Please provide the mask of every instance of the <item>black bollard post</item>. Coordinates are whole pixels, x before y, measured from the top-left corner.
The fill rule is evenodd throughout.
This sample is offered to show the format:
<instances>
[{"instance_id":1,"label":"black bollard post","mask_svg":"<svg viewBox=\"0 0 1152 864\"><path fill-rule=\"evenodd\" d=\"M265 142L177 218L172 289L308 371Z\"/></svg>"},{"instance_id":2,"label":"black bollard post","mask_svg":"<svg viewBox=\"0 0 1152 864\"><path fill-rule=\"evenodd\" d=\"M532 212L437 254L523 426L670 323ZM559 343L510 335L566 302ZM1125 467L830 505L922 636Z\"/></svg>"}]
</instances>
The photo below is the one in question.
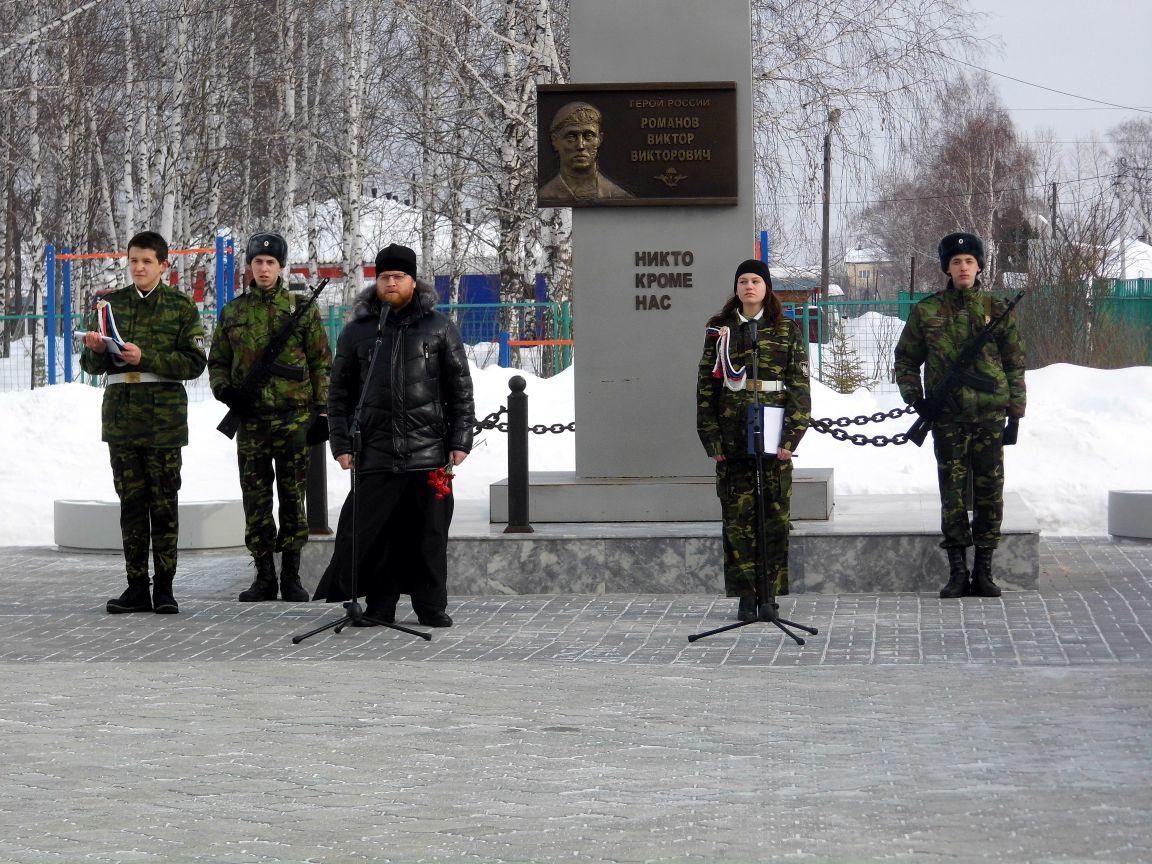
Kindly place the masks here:
<instances>
[{"instance_id":1,"label":"black bollard post","mask_svg":"<svg viewBox=\"0 0 1152 864\"><path fill-rule=\"evenodd\" d=\"M328 524L327 483L326 462L328 455L328 447L326 441L311 446L306 491L306 508L309 533L316 535L329 535L333 533Z\"/></svg>"},{"instance_id":2,"label":"black bollard post","mask_svg":"<svg viewBox=\"0 0 1152 864\"><path fill-rule=\"evenodd\" d=\"M522 376L514 376L509 380L510 392L508 399L508 523L503 533L535 533L529 522L528 434L528 399L525 393L526 381Z\"/></svg>"}]
</instances>

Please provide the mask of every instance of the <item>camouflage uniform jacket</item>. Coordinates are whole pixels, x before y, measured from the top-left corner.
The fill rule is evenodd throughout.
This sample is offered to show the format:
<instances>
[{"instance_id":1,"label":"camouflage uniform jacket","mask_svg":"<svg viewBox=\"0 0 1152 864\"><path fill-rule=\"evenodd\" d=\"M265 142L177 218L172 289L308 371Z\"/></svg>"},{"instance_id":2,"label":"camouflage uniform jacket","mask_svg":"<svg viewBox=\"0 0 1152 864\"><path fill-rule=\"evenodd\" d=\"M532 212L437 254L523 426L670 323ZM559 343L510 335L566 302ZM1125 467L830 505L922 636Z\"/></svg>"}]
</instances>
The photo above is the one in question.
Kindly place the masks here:
<instances>
[{"instance_id":1,"label":"camouflage uniform jacket","mask_svg":"<svg viewBox=\"0 0 1152 864\"><path fill-rule=\"evenodd\" d=\"M980 283L966 292L956 288L950 279L945 289L921 300L912 308L895 350L895 377L903 400L908 404L935 390L964 346L982 330L988 320L1003 311L1005 302L980 291ZM974 364L975 372L990 376L996 383L995 392L984 392L962 385L945 401L940 419L944 421L974 422L1024 416L1026 405L1024 348L1012 313L997 327L993 338L986 343ZM925 367L923 386L921 380L921 365Z\"/></svg>"},{"instance_id":2,"label":"camouflage uniform jacket","mask_svg":"<svg viewBox=\"0 0 1152 864\"><path fill-rule=\"evenodd\" d=\"M204 335L198 310L190 298L161 282L143 298L133 285L103 296L111 306L119 334L124 341L136 344L142 350L139 366L116 366L109 353L98 353L84 347L80 357L81 369L92 375L131 372L151 373L172 380L168 382L118 383L106 385L102 406L102 440L111 444L161 448L180 448L188 443L187 394L181 381L197 379L205 368Z\"/></svg>"},{"instance_id":3,"label":"camouflage uniform jacket","mask_svg":"<svg viewBox=\"0 0 1152 864\"><path fill-rule=\"evenodd\" d=\"M208 365L212 392L218 398L224 387L241 385L251 368L261 357L266 347L292 314L298 303L306 302L307 298L289 292L280 278L271 290L263 291L251 283L248 291L228 303L223 310L213 336ZM331 355L326 334L317 309L314 304L300 320L286 346L276 359L281 364L303 370L303 380L294 380L273 374L259 392L252 415L266 417L301 411L321 412L326 405L331 363Z\"/></svg>"},{"instance_id":4,"label":"camouflage uniform jacket","mask_svg":"<svg viewBox=\"0 0 1152 864\"><path fill-rule=\"evenodd\" d=\"M761 404L785 408L781 446L791 451L796 449L808 426L811 413L811 403L807 351L799 330L790 319L782 317L775 325L760 321L758 379L765 381L782 381L785 387L783 391L759 393ZM709 329L699 367L697 394L697 424L699 437L709 456L723 455L729 458L747 456L746 406L753 403L754 393L746 389L733 391L727 388L722 378L713 376L717 350L717 334ZM733 366L751 370L752 349L747 330L735 312L726 319L712 318L708 328L728 326L732 335L730 357Z\"/></svg>"}]
</instances>

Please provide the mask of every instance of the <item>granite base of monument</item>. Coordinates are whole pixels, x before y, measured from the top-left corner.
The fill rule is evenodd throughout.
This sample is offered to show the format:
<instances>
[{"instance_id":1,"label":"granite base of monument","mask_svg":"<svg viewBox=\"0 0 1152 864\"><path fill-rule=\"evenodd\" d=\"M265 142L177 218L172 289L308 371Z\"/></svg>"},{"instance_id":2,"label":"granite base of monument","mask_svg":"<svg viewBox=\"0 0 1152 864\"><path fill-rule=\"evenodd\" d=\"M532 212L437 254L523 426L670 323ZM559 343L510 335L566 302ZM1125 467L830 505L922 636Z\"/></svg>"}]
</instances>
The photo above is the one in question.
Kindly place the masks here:
<instances>
[{"instance_id":1,"label":"granite base of monument","mask_svg":"<svg viewBox=\"0 0 1152 864\"><path fill-rule=\"evenodd\" d=\"M534 523L535 534L503 534L504 525L489 523L487 501L458 501L449 544L450 595L643 593L723 594L721 531L719 521L681 522ZM936 494L839 496L829 519L795 520L790 545L792 593L860 593L937 592L946 580L948 562L939 546L939 503ZM1007 495L1002 540L994 565L997 581L1008 590L1035 589L1039 576L1039 525L1018 494ZM303 565L305 585L313 588L331 555L332 537L314 537L304 550Z\"/></svg>"},{"instance_id":2,"label":"granite base of monument","mask_svg":"<svg viewBox=\"0 0 1152 864\"><path fill-rule=\"evenodd\" d=\"M721 512L713 477L655 478L579 478L572 472L530 472L529 477L530 523L669 522L703 522L720 520ZM793 520L827 520L833 512L833 470L829 468L794 469L791 508ZM490 522L508 522L508 484L503 480L490 486Z\"/></svg>"}]
</instances>

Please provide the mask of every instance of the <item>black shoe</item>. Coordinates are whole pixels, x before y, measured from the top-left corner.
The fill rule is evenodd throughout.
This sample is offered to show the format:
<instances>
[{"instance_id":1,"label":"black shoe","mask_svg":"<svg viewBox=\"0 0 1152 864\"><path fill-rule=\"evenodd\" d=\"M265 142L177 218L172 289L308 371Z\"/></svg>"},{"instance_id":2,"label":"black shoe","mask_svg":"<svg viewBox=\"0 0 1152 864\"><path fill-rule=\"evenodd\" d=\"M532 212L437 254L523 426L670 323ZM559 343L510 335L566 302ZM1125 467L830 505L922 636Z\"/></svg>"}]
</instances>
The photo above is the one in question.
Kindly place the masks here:
<instances>
[{"instance_id":1,"label":"black shoe","mask_svg":"<svg viewBox=\"0 0 1152 864\"><path fill-rule=\"evenodd\" d=\"M140 612L149 612L153 610L152 599L150 595L148 580L130 582L127 589L117 598L109 599L106 604L106 611L110 614L118 614Z\"/></svg>"},{"instance_id":2,"label":"black shoe","mask_svg":"<svg viewBox=\"0 0 1152 864\"><path fill-rule=\"evenodd\" d=\"M171 580L154 579L152 599L153 612L160 614L175 614L179 612L178 604L174 597Z\"/></svg>"},{"instance_id":3,"label":"black shoe","mask_svg":"<svg viewBox=\"0 0 1152 864\"><path fill-rule=\"evenodd\" d=\"M740 596L737 618L741 622L750 622L758 620L756 602L756 598L750 595Z\"/></svg>"},{"instance_id":4,"label":"black shoe","mask_svg":"<svg viewBox=\"0 0 1152 864\"><path fill-rule=\"evenodd\" d=\"M770 604L764 603L759 606L758 617L753 620L758 620L764 622L770 622L778 618L779 603L774 603Z\"/></svg>"},{"instance_id":5,"label":"black shoe","mask_svg":"<svg viewBox=\"0 0 1152 864\"><path fill-rule=\"evenodd\" d=\"M451 627L453 623L452 619L444 610L436 610L430 612L418 613L418 617L419 623L427 627L433 627L442 628Z\"/></svg>"},{"instance_id":6,"label":"black shoe","mask_svg":"<svg viewBox=\"0 0 1152 864\"><path fill-rule=\"evenodd\" d=\"M363 613L363 617L352 622L353 626L362 627L367 627L378 626L378 623L391 624L395 622L395 611L394 607L390 609L377 607L367 607Z\"/></svg>"},{"instance_id":7,"label":"black shoe","mask_svg":"<svg viewBox=\"0 0 1152 864\"><path fill-rule=\"evenodd\" d=\"M278 588L275 566L271 554L254 555L254 561L257 572L255 578L249 587L239 594L239 602L255 602L277 600Z\"/></svg>"},{"instance_id":8,"label":"black shoe","mask_svg":"<svg viewBox=\"0 0 1152 864\"><path fill-rule=\"evenodd\" d=\"M282 600L290 602L308 602L311 598L302 585L299 574L299 568L301 556L300 550L284 550L282 554L280 580L280 595Z\"/></svg>"}]
</instances>

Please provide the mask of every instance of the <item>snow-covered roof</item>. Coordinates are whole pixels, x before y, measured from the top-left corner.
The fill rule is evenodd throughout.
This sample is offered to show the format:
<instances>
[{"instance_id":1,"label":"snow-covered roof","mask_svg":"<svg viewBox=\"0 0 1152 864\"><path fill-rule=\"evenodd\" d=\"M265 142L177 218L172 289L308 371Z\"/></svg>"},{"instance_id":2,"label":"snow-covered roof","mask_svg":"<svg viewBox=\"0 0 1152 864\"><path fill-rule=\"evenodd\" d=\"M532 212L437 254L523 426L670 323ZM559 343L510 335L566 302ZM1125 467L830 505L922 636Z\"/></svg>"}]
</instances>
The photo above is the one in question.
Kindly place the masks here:
<instances>
[{"instance_id":1,"label":"snow-covered roof","mask_svg":"<svg viewBox=\"0 0 1152 864\"><path fill-rule=\"evenodd\" d=\"M373 261L378 250L391 243L405 245L421 253L420 230L421 211L389 197L377 197L364 200L360 218L360 236L363 259L367 262ZM318 264L342 263L344 224L342 209L337 201L331 199L315 204L315 236ZM465 272L496 272L497 232L490 226L471 224L463 226L459 239ZM451 258L452 226L448 219L438 217L433 238L433 262L419 262L420 272L433 272ZM289 238L289 257L291 265L308 263L307 231L307 206L301 205L294 209L294 231ZM242 248L243 238L237 238L238 247Z\"/></svg>"},{"instance_id":2,"label":"snow-covered roof","mask_svg":"<svg viewBox=\"0 0 1152 864\"><path fill-rule=\"evenodd\" d=\"M1125 279L1152 278L1152 245L1138 240L1133 239L1113 242L1109 247L1102 274L1104 278Z\"/></svg>"},{"instance_id":3,"label":"snow-covered roof","mask_svg":"<svg viewBox=\"0 0 1152 864\"><path fill-rule=\"evenodd\" d=\"M850 264L881 263L890 261L891 257L883 248L877 247L870 247L866 248L858 247L846 252L843 263Z\"/></svg>"}]
</instances>

